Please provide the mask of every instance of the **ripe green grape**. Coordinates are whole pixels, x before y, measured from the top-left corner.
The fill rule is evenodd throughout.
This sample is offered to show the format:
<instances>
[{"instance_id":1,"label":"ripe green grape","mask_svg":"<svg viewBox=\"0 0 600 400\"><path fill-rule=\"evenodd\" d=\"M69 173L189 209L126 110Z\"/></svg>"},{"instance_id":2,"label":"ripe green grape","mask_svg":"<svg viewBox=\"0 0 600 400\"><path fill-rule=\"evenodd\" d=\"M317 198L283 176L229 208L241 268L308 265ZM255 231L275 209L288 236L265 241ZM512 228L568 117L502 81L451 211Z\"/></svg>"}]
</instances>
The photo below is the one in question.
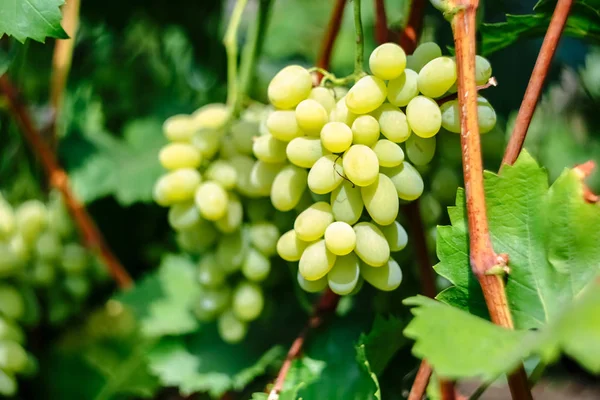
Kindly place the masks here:
<instances>
[{"instance_id":1,"label":"ripe green grape","mask_svg":"<svg viewBox=\"0 0 600 400\"><path fill-rule=\"evenodd\" d=\"M336 100L334 95L334 91L325 87L316 87L311 90L308 98L316 101L323 106L327 113L329 115L334 108L336 104Z\"/></svg>"},{"instance_id":2,"label":"ripe green grape","mask_svg":"<svg viewBox=\"0 0 600 400\"><path fill-rule=\"evenodd\" d=\"M278 211L290 211L298 204L307 186L308 173L303 169L292 165L288 165L282 169L276 177L273 183L270 197L273 205Z\"/></svg>"},{"instance_id":3,"label":"ripe green grape","mask_svg":"<svg viewBox=\"0 0 600 400\"><path fill-rule=\"evenodd\" d=\"M297 236L295 230L292 229L282 235L279 239L277 243L277 252L282 259L292 262L299 261L303 253L306 248L310 243L300 240Z\"/></svg>"},{"instance_id":4,"label":"ripe green grape","mask_svg":"<svg viewBox=\"0 0 600 400\"><path fill-rule=\"evenodd\" d=\"M428 164L434 158L436 147L436 140L435 136L430 138L423 138L417 135L413 135L406 141L406 153L411 162L415 165L420 166Z\"/></svg>"},{"instance_id":5,"label":"ripe green grape","mask_svg":"<svg viewBox=\"0 0 600 400\"><path fill-rule=\"evenodd\" d=\"M343 171L346 177L354 184L360 186L367 186L373 183L377 178L379 171L379 162L376 153L370 148L364 145L352 145L343 156Z\"/></svg>"},{"instance_id":6,"label":"ripe green grape","mask_svg":"<svg viewBox=\"0 0 600 400\"><path fill-rule=\"evenodd\" d=\"M91 284L89 279L85 276L74 275L70 275L65 278L63 284L66 290L71 296L80 301L89 295L91 288Z\"/></svg>"},{"instance_id":7,"label":"ripe green grape","mask_svg":"<svg viewBox=\"0 0 600 400\"><path fill-rule=\"evenodd\" d=\"M371 146L379 139L380 135L380 129L379 122L373 116L369 115L362 115L357 117L352 124L352 144L362 144L367 146Z\"/></svg>"},{"instance_id":8,"label":"ripe green grape","mask_svg":"<svg viewBox=\"0 0 600 400\"><path fill-rule=\"evenodd\" d=\"M358 257L353 252L337 258L333 267L327 275L327 281L330 288L333 292L339 295L346 295L351 293L357 285L360 278L360 269Z\"/></svg>"},{"instance_id":9,"label":"ripe green grape","mask_svg":"<svg viewBox=\"0 0 600 400\"><path fill-rule=\"evenodd\" d=\"M37 257L42 260L47 261L53 261L59 259L62 253L62 245L60 239L57 235L50 231L46 231L39 236L35 244L35 248Z\"/></svg>"},{"instance_id":10,"label":"ripe green grape","mask_svg":"<svg viewBox=\"0 0 600 400\"><path fill-rule=\"evenodd\" d=\"M25 301L21 293L14 287L8 284L0 284L0 313L8 318L12 320L20 320L25 314Z\"/></svg>"},{"instance_id":11,"label":"ripe green grape","mask_svg":"<svg viewBox=\"0 0 600 400\"><path fill-rule=\"evenodd\" d=\"M492 75L492 68L490 62L485 58L476 54L475 60L476 62L476 73L475 71L476 79L476 85L482 85L486 84Z\"/></svg>"},{"instance_id":12,"label":"ripe green grape","mask_svg":"<svg viewBox=\"0 0 600 400\"><path fill-rule=\"evenodd\" d=\"M418 73L410 69L405 69L403 73L398 77L388 82L387 97L388 101L393 105L399 107L404 107L409 103L411 99L415 97L419 94L418 83Z\"/></svg>"},{"instance_id":13,"label":"ripe green grape","mask_svg":"<svg viewBox=\"0 0 600 400\"><path fill-rule=\"evenodd\" d=\"M402 281L403 276L400 267L396 261L390 258L385 264L379 267L375 267L368 265L365 263L360 263L360 273L363 278L373 286L378 289L384 291L391 291L396 289Z\"/></svg>"},{"instance_id":14,"label":"ripe green grape","mask_svg":"<svg viewBox=\"0 0 600 400\"><path fill-rule=\"evenodd\" d=\"M209 164L204 174L207 180L216 182L220 185L227 190L232 190L235 186L237 182L237 171L230 161L223 160L217 160Z\"/></svg>"},{"instance_id":15,"label":"ripe green grape","mask_svg":"<svg viewBox=\"0 0 600 400\"><path fill-rule=\"evenodd\" d=\"M296 120L296 112L292 110L279 110L271 113L266 121L266 125L269 133L276 139L284 142L288 142L295 138L303 135L303 134Z\"/></svg>"},{"instance_id":16,"label":"ripe green grape","mask_svg":"<svg viewBox=\"0 0 600 400\"><path fill-rule=\"evenodd\" d=\"M250 197L257 197L257 187L255 187L251 179L252 170L255 164L255 160L250 157L243 155L239 155L230 159L229 161L236 171L237 179L236 188L240 194Z\"/></svg>"},{"instance_id":17,"label":"ripe green grape","mask_svg":"<svg viewBox=\"0 0 600 400\"><path fill-rule=\"evenodd\" d=\"M372 218L377 224L384 225L390 225L396 218L399 211L399 201L394 184L389 177L380 173L377 180L373 184L361 188L361 194L366 208Z\"/></svg>"},{"instance_id":18,"label":"ripe green grape","mask_svg":"<svg viewBox=\"0 0 600 400\"><path fill-rule=\"evenodd\" d=\"M214 244L216 241L218 236L218 232L212 223L201 218L195 225L179 232L177 236L177 243L186 251L194 253L198 253Z\"/></svg>"},{"instance_id":19,"label":"ripe green grape","mask_svg":"<svg viewBox=\"0 0 600 400\"><path fill-rule=\"evenodd\" d=\"M458 100L451 100L441 105L442 119L442 126L447 130L454 133L461 133L460 118L460 110ZM495 111L488 101L479 95L478 100L478 124L480 129L480 133L486 133L490 131L495 127L496 121L496 115Z\"/></svg>"},{"instance_id":20,"label":"ripe green grape","mask_svg":"<svg viewBox=\"0 0 600 400\"><path fill-rule=\"evenodd\" d=\"M224 235L219 240L216 251L217 261L222 267L225 272L230 273L237 271L241 266L248 250L249 245L247 236L243 230L239 230L230 234Z\"/></svg>"},{"instance_id":21,"label":"ripe green grape","mask_svg":"<svg viewBox=\"0 0 600 400\"><path fill-rule=\"evenodd\" d=\"M442 209L441 205L437 199L433 196L428 193L421 197L419 204L420 209L422 217L424 223L428 225L434 225L438 222L440 218L442 213Z\"/></svg>"},{"instance_id":22,"label":"ripe green grape","mask_svg":"<svg viewBox=\"0 0 600 400\"><path fill-rule=\"evenodd\" d=\"M381 139L375 143L372 147L372 149L375 153L378 159L380 166L385 167L394 167L400 165L404 160L404 153L402 149L399 145L395 143L385 139ZM409 140L413 137L411 136Z\"/></svg>"},{"instance_id":23,"label":"ripe green grape","mask_svg":"<svg viewBox=\"0 0 600 400\"><path fill-rule=\"evenodd\" d=\"M220 146L221 138L221 133L216 131L208 130L202 130L197 132L192 136L191 143L200 153L205 159L209 159L214 157L219 150Z\"/></svg>"},{"instance_id":24,"label":"ripe green grape","mask_svg":"<svg viewBox=\"0 0 600 400\"><path fill-rule=\"evenodd\" d=\"M10 204L4 200L0 193L0 239L8 238L14 233L16 226L16 222L14 212Z\"/></svg>"},{"instance_id":25,"label":"ripe green grape","mask_svg":"<svg viewBox=\"0 0 600 400\"><path fill-rule=\"evenodd\" d=\"M436 170L431 180L431 193L443 203L448 204L452 203L455 199L457 190L460 184L460 179L457 173L453 169L446 167L441 167Z\"/></svg>"},{"instance_id":26,"label":"ripe green grape","mask_svg":"<svg viewBox=\"0 0 600 400\"><path fill-rule=\"evenodd\" d=\"M385 103L374 112L373 114L378 120L382 134L388 139L393 142L400 143L405 141L411 135L411 127L404 112L397 107L389 103Z\"/></svg>"},{"instance_id":27,"label":"ripe green grape","mask_svg":"<svg viewBox=\"0 0 600 400\"><path fill-rule=\"evenodd\" d=\"M299 271L306 280L315 281L325 276L330 271L334 264L336 259L336 256L328 250L325 244L325 240L322 239L309 245L304 251L299 261Z\"/></svg>"},{"instance_id":28,"label":"ripe green grape","mask_svg":"<svg viewBox=\"0 0 600 400\"><path fill-rule=\"evenodd\" d=\"M389 258L390 254L390 247L384 235L374 224L366 222L360 222L353 227L356 233L356 245L355 252L361 260L372 266L381 266L385 264Z\"/></svg>"},{"instance_id":29,"label":"ripe green grape","mask_svg":"<svg viewBox=\"0 0 600 400\"><path fill-rule=\"evenodd\" d=\"M219 263L215 254L210 252L203 255L198 264L198 270L197 275L199 283L204 287L213 288L217 288L225 282L226 276L224 269Z\"/></svg>"},{"instance_id":30,"label":"ripe green grape","mask_svg":"<svg viewBox=\"0 0 600 400\"><path fill-rule=\"evenodd\" d=\"M411 61L412 61L411 65L407 65L407 68L413 69L414 71L418 72L429 62L434 59L442 56L442 52L440 47L436 43L432 42L424 42L418 46L413 53Z\"/></svg>"},{"instance_id":31,"label":"ripe green grape","mask_svg":"<svg viewBox=\"0 0 600 400\"><path fill-rule=\"evenodd\" d=\"M252 121L240 120L236 120L232 125L230 130L231 134L230 136L233 142L233 145L236 151L244 155L252 155L253 138L260 135L258 123ZM222 148L223 142L222 139L221 146Z\"/></svg>"},{"instance_id":32,"label":"ripe green grape","mask_svg":"<svg viewBox=\"0 0 600 400\"><path fill-rule=\"evenodd\" d=\"M163 167L169 170L184 168L196 168L201 164L202 158L199 150L195 147L186 143L170 143L162 148L159 153L159 161Z\"/></svg>"},{"instance_id":33,"label":"ripe green grape","mask_svg":"<svg viewBox=\"0 0 600 400\"><path fill-rule=\"evenodd\" d=\"M9 340L0 340L0 367L2 370L17 373L22 371L26 368L28 361L27 353L19 343Z\"/></svg>"},{"instance_id":34,"label":"ripe green grape","mask_svg":"<svg viewBox=\"0 0 600 400\"><path fill-rule=\"evenodd\" d=\"M356 245L356 234L353 229L352 226L345 222L341 221L335 221L328 225L324 233L324 238L327 249L337 256L343 256L352 252Z\"/></svg>"},{"instance_id":35,"label":"ripe green grape","mask_svg":"<svg viewBox=\"0 0 600 400\"><path fill-rule=\"evenodd\" d=\"M194 123L194 127L196 130L203 129L215 130L220 129L226 124L230 117L231 112L226 104L218 103L213 103L202 106L190 115Z\"/></svg>"},{"instance_id":36,"label":"ripe green grape","mask_svg":"<svg viewBox=\"0 0 600 400\"><path fill-rule=\"evenodd\" d=\"M242 203L238 196L234 193L229 193L227 202L225 215L221 218L215 221L215 225L220 232L226 233L230 233L234 231L240 227L242 223L243 217L243 208Z\"/></svg>"},{"instance_id":37,"label":"ripe green grape","mask_svg":"<svg viewBox=\"0 0 600 400\"><path fill-rule=\"evenodd\" d=\"M384 226L378 226L381 231L385 237L390 247L390 252L395 252L400 251L405 248L408 242L408 237L407 233L400 223L396 221L392 224Z\"/></svg>"},{"instance_id":38,"label":"ripe green grape","mask_svg":"<svg viewBox=\"0 0 600 400\"><path fill-rule=\"evenodd\" d=\"M22 344L25 340L25 335L21 327L10 320L4 317L0 316L0 340L7 340Z\"/></svg>"},{"instance_id":39,"label":"ripe green grape","mask_svg":"<svg viewBox=\"0 0 600 400\"><path fill-rule=\"evenodd\" d=\"M218 220L224 217L227 211L228 195L224 188L215 182L208 181L200 184L195 193L194 199L202 217L212 221Z\"/></svg>"},{"instance_id":40,"label":"ripe green grape","mask_svg":"<svg viewBox=\"0 0 600 400\"><path fill-rule=\"evenodd\" d=\"M260 222L254 223L249 226L249 238L252 245L266 256L269 257L275 255L277 250L277 243L280 237L279 230L275 224L267 221Z\"/></svg>"},{"instance_id":41,"label":"ripe green grape","mask_svg":"<svg viewBox=\"0 0 600 400\"><path fill-rule=\"evenodd\" d=\"M318 101L311 99L306 99L299 103L295 110L295 117L298 125L302 131L308 135L317 136L323 127L329 120L329 116L328 112Z\"/></svg>"},{"instance_id":42,"label":"ripe green grape","mask_svg":"<svg viewBox=\"0 0 600 400\"><path fill-rule=\"evenodd\" d=\"M174 229L179 231L189 229L196 225L200 220L200 214L194 202L189 201L187 202L179 203L174 205L169 209L168 218L169 225Z\"/></svg>"},{"instance_id":43,"label":"ripe green grape","mask_svg":"<svg viewBox=\"0 0 600 400\"><path fill-rule=\"evenodd\" d=\"M269 163L281 163L286 161L286 151L287 143L279 140L269 134L267 134L256 138L253 145L253 154L261 161Z\"/></svg>"},{"instance_id":44,"label":"ripe green grape","mask_svg":"<svg viewBox=\"0 0 600 400\"><path fill-rule=\"evenodd\" d=\"M356 114L350 111L346 103L346 95L337 102L335 107L330 113L330 122L340 122L344 123L349 126L353 126L352 125L357 116Z\"/></svg>"},{"instance_id":45,"label":"ripe green grape","mask_svg":"<svg viewBox=\"0 0 600 400\"><path fill-rule=\"evenodd\" d=\"M309 293L315 293L320 292L326 288L328 284L327 276L323 276L323 277L317 280L313 281L306 280L298 270L297 279L298 283L301 288L305 291Z\"/></svg>"},{"instance_id":46,"label":"ripe green grape","mask_svg":"<svg viewBox=\"0 0 600 400\"><path fill-rule=\"evenodd\" d=\"M163 124L163 131L167 139L172 142L189 142L196 130L191 116L183 114L179 114L169 117Z\"/></svg>"},{"instance_id":47,"label":"ripe green grape","mask_svg":"<svg viewBox=\"0 0 600 400\"><path fill-rule=\"evenodd\" d=\"M64 245L61 258L61 265L64 270L67 274L81 274L87 268L89 259L86 249L77 243L72 242Z\"/></svg>"},{"instance_id":48,"label":"ripe green grape","mask_svg":"<svg viewBox=\"0 0 600 400\"><path fill-rule=\"evenodd\" d=\"M294 230L299 239L308 242L314 241L321 238L324 234L326 229L333 221L333 215L330 204L325 202L318 202L313 204L297 216L294 225Z\"/></svg>"},{"instance_id":49,"label":"ripe green grape","mask_svg":"<svg viewBox=\"0 0 600 400\"><path fill-rule=\"evenodd\" d=\"M384 43L372 51L369 60L369 66L372 73L377 77L383 80L389 80L394 79L401 75L405 68L406 64L406 55L403 49L394 43Z\"/></svg>"},{"instance_id":50,"label":"ripe green grape","mask_svg":"<svg viewBox=\"0 0 600 400\"><path fill-rule=\"evenodd\" d=\"M405 161L402 165L381 171L391 179L396 189L399 198L408 201L412 201L418 198L423 193L424 185L422 178L417 170L409 163Z\"/></svg>"},{"instance_id":51,"label":"ripe green grape","mask_svg":"<svg viewBox=\"0 0 600 400\"><path fill-rule=\"evenodd\" d=\"M198 302L193 310L197 318L203 321L209 321L213 320L228 307L231 297L231 291L227 285L212 289L201 287L201 293Z\"/></svg>"},{"instance_id":52,"label":"ripe green grape","mask_svg":"<svg viewBox=\"0 0 600 400\"><path fill-rule=\"evenodd\" d=\"M199 172L194 169L185 168L173 171L161 176L154 186L154 198L157 203L162 206L169 206L179 202L184 202L193 199L195 192L201 182L201 177Z\"/></svg>"},{"instance_id":53,"label":"ripe green grape","mask_svg":"<svg viewBox=\"0 0 600 400\"><path fill-rule=\"evenodd\" d=\"M294 108L299 103L308 97L312 88L312 79L310 73L303 67L296 65L292 65L284 68L276 74L269 84L268 89L268 96L270 101L276 108L285 110Z\"/></svg>"},{"instance_id":54,"label":"ripe green grape","mask_svg":"<svg viewBox=\"0 0 600 400\"><path fill-rule=\"evenodd\" d=\"M241 320L249 322L258 318L262 311L264 306L264 299L261 287L254 283L248 282L243 282L238 285L233 292L232 303L232 309L236 317Z\"/></svg>"},{"instance_id":55,"label":"ripe green grape","mask_svg":"<svg viewBox=\"0 0 600 400\"><path fill-rule=\"evenodd\" d=\"M237 318L232 311L227 311L220 315L217 326L218 328L219 336L226 342L232 344L238 343L243 340L247 333L248 327L246 323Z\"/></svg>"},{"instance_id":56,"label":"ripe green grape","mask_svg":"<svg viewBox=\"0 0 600 400\"><path fill-rule=\"evenodd\" d=\"M242 265L241 270L244 277L250 281L256 282L260 282L266 279L270 272L271 268L271 264L268 258L261 252L251 247L250 247Z\"/></svg>"},{"instance_id":57,"label":"ripe green grape","mask_svg":"<svg viewBox=\"0 0 600 400\"><path fill-rule=\"evenodd\" d=\"M44 230L47 225L48 219L48 213L45 204L37 200L28 200L21 204L16 210L15 217L18 230L27 244L32 244L40 233Z\"/></svg>"},{"instance_id":58,"label":"ripe green grape","mask_svg":"<svg viewBox=\"0 0 600 400\"><path fill-rule=\"evenodd\" d=\"M457 79L456 64L452 58L448 57L438 57L428 62L420 71L418 78L418 87L420 92L425 96L433 98L441 97L453 86Z\"/></svg>"},{"instance_id":59,"label":"ripe green grape","mask_svg":"<svg viewBox=\"0 0 600 400\"><path fill-rule=\"evenodd\" d=\"M488 101L479 95L478 100L478 122L480 133L486 133L490 131L495 127L497 119L496 114L494 109Z\"/></svg>"},{"instance_id":60,"label":"ripe green grape","mask_svg":"<svg viewBox=\"0 0 600 400\"><path fill-rule=\"evenodd\" d=\"M279 172L280 172L284 165L283 163L268 163L258 160L253 165L250 172L249 181L250 185L253 187L253 191L262 196L267 196L270 192L275 178Z\"/></svg>"},{"instance_id":61,"label":"ripe green grape","mask_svg":"<svg viewBox=\"0 0 600 400\"><path fill-rule=\"evenodd\" d=\"M333 154L329 154L319 158L309 171L307 179L308 186L313 193L320 194L328 194L341 184L344 174L343 162L341 157Z\"/></svg>"},{"instance_id":62,"label":"ripe green grape","mask_svg":"<svg viewBox=\"0 0 600 400\"><path fill-rule=\"evenodd\" d=\"M355 187L351 182L344 180L341 185L336 188L332 193L330 203L332 207L332 211L336 221L342 221L352 225L358 221L362 214L364 205L359 187Z\"/></svg>"},{"instance_id":63,"label":"ripe green grape","mask_svg":"<svg viewBox=\"0 0 600 400\"><path fill-rule=\"evenodd\" d=\"M442 115L440 108L434 100L424 96L417 96L410 101L406 109L406 114L408 122L413 132L420 137L427 138L431 137L438 133L442 125Z\"/></svg>"},{"instance_id":64,"label":"ripe green grape","mask_svg":"<svg viewBox=\"0 0 600 400\"><path fill-rule=\"evenodd\" d=\"M292 140L287 144L286 151L287 158L292 164L304 168L310 168L315 164L317 160L325 154L323 146L319 138L307 137L299 137Z\"/></svg>"},{"instance_id":65,"label":"ripe green grape","mask_svg":"<svg viewBox=\"0 0 600 400\"><path fill-rule=\"evenodd\" d=\"M347 150L353 142L353 134L351 128L347 125L341 122L330 122L325 124L320 132L321 142L324 148L334 153L341 153Z\"/></svg>"},{"instance_id":66,"label":"ripe green grape","mask_svg":"<svg viewBox=\"0 0 600 400\"><path fill-rule=\"evenodd\" d=\"M440 108L442 115L442 127L447 130L454 133L459 133L461 132L458 100L451 100L441 104Z\"/></svg>"},{"instance_id":67,"label":"ripe green grape","mask_svg":"<svg viewBox=\"0 0 600 400\"><path fill-rule=\"evenodd\" d=\"M367 75L357 81L353 87L349 91L345 98L346 105L349 111L355 114L365 114L373 111L383 104L387 95L387 89L384 81L374 76Z\"/></svg>"}]
</instances>

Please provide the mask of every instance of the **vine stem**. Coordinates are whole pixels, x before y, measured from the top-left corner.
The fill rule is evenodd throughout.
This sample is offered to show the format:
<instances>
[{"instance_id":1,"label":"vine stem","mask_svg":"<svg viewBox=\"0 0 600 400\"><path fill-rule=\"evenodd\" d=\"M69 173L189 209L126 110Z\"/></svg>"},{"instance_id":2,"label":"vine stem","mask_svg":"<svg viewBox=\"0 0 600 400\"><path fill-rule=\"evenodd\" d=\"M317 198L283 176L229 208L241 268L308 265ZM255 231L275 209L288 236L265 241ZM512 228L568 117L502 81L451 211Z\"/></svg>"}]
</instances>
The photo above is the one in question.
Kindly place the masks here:
<instances>
[{"instance_id":1,"label":"vine stem","mask_svg":"<svg viewBox=\"0 0 600 400\"><path fill-rule=\"evenodd\" d=\"M539 98L551 63L568 17L572 4L573 0L558 0L534 67L521 105L516 119L514 128L512 133L503 158L501 167L507 164L512 165L516 160L521 151L533 115Z\"/></svg>"},{"instance_id":2,"label":"vine stem","mask_svg":"<svg viewBox=\"0 0 600 400\"><path fill-rule=\"evenodd\" d=\"M375 37L378 44L381 44L389 41L389 30L387 24L387 18L384 0L374 0L375 6L376 17L375 26Z\"/></svg>"},{"instance_id":3,"label":"vine stem","mask_svg":"<svg viewBox=\"0 0 600 400\"><path fill-rule=\"evenodd\" d=\"M432 374L432 369L426 360L422 360L408 397L408 400L421 400L425 394L430 378Z\"/></svg>"},{"instance_id":4,"label":"vine stem","mask_svg":"<svg viewBox=\"0 0 600 400\"><path fill-rule=\"evenodd\" d=\"M354 75L356 80L357 80L364 75L363 62L364 64L364 38L362 25L361 10L361 0L353 0L355 35L355 40L356 44L355 51L355 58Z\"/></svg>"},{"instance_id":5,"label":"vine stem","mask_svg":"<svg viewBox=\"0 0 600 400\"><path fill-rule=\"evenodd\" d=\"M422 30L425 11L425 8L427 4L427 0L412 0L410 11L406 26L401 33L399 39L399 43L406 53L407 54L412 54L416 48Z\"/></svg>"},{"instance_id":6,"label":"vine stem","mask_svg":"<svg viewBox=\"0 0 600 400\"><path fill-rule=\"evenodd\" d=\"M248 0L236 0L223 41L227 56L227 84L228 88L227 93L227 103L232 111L232 115L236 115L240 108L241 102L238 86L238 42L237 37L242 15Z\"/></svg>"},{"instance_id":7,"label":"vine stem","mask_svg":"<svg viewBox=\"0 0 600 400\"><path fill-rule=\"evenodd\" d=\"M324 38L322 42L318 58L316 64L317 68L328 69L330 64L334 44L341 27L341 24L345 6L347 0L336 0L328 25Z\"/></svg>"},{"instance_id":8,"label":"vine stem","mask_svg":"<svg viewBox=\"0 0 600 400\"><path fill-rule=\"evenodd\" d=\"M88 248L98 252L118 286L122 289L127 289L133 286L133 280L110 249L96 225L82 204L77 200L70 187L67 174L60 166L51 148L42 138L39 131L34 125L28 111L14 86L6 74L0 77L0 90L5 96L8 102L9 109L14 118L20 126L22 134L34 152L39 158L47 176L50 185L60 191L71 214L77 225L81 235Z\"/></svg>"},{"instance_id":9,"label":"vine stem","mask_svg":"<svg viewBox=\"0 0 600 400\"><path fill-rule=\"evenodd\" d=\"M476 12L479 0L454 0L449 3L453 8L452 27L456 52L458 83L458 98L460 111L462 156L468 221L470 258L471 267L481 286L491 319L494 323L509 329L514 327L508 304L502 275L491 275L486 272L495 267L506 267L508 256L496 254L493 249L489 232L484 191L482 161L477 111L477 88L475 78L475 56ZM510 389L513 399L532 399L524 369L521 364L508 378Z\"/></svg>"}]
</instances>

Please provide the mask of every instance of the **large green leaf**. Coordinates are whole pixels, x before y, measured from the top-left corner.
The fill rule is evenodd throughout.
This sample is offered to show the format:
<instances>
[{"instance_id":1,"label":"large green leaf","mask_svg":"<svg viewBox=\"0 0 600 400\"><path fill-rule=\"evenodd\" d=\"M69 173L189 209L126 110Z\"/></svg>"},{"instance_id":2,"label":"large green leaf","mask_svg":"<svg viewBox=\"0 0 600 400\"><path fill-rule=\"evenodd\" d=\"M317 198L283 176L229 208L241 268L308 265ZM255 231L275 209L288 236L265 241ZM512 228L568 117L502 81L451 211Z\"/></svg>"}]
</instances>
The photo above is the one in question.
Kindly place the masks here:
<instances>
[{"instance_id":1,"label":"large green leaf","mask_svg":"<svg viewBox=\"0 0 600 400\"><path fill-rule=\"evenodd\" d=\"M44 43L47 36L48 37L65 39L69 37L60 25L62 17L59 7L64 3L64 0L3 0L0 4L0 37L6 35L15 37L18 41L23 42L28 38Z\"/></svg>"},{"instance_id":2,"label":"large green leaf","mask_svg":"<svg viewBox=\"0 0 600 400\"><path fill-rule=\"evenodd\" d=\"M380 375L397 352L401 348L408 344L408 342L401 332L405 327L405 323L401 320L391 316L387 319L379 315L377 315L371 330L368 334L362 334L359 341L360 345L364 347L365 357L369 360L370 367L376 375Z\"/></svg>"},{"instance_id":3,"label":"large green leaf","mask_svg":"<svg viewBox=\"0 0 600 400\"><path fill-rule=\"evenodd\" d=\"M574 170L567 170L549 187L545 170L539 167L527 152L523 152L514 166L506 166L500 176L489 172L485 172L485 190L490 232L495 252L509 254L510 273L507 278L506 292L516 328L527 329L540 327L559 313L563 305L569 303L600 270L600 232L597 228L600 224L600 208L585 202L582 195L583 187ZM487 315L480 288L470 269L468 251L468 243L464 202L464 192L457 193L457 206L449 208L452 226L438 228L438 255L440 262L435 268L438 273L455 284L438 295L440 300L482 316Z\"/></svg>"}]
</instances>

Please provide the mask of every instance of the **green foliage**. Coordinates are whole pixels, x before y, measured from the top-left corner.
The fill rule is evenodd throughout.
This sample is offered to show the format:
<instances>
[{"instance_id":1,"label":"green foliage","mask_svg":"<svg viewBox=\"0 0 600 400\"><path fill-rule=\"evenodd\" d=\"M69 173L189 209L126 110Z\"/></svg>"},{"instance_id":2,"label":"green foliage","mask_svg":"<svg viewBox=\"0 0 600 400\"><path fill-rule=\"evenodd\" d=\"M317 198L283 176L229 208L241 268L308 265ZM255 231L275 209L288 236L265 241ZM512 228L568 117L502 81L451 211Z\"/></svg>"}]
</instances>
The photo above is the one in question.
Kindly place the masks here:
<instances>
[{"instance_id":1,"label":"green foliage","mask_svg":"<svg viewBox=\"0 0 600 400\"><path fill-rule=\"evenodd\" d=\"M65 39L69 37L60 25L62 17L59 7L64 4L64 0L4 0L0 6L0 38L4 35L12 36L22 43L29 38L43 43L47 37Z\"/></svg>"}]
</instances>

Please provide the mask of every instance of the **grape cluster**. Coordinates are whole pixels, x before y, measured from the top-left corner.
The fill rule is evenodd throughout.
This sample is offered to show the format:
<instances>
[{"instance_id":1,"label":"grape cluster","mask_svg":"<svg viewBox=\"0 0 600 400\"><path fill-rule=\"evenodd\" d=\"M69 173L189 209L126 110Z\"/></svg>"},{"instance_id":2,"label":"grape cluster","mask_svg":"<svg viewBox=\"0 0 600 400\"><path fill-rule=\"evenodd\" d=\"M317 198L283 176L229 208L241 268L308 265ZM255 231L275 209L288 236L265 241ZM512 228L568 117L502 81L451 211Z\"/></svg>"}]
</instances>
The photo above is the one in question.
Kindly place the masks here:
<instances>
[{"instance_id":1,"label":"grape cluster","mask_svg":"<svg viewBox=\"0 0 600 400\"><path fill-rule=\"evenodd\" d=\"M52 324L59 324L76 313L87 297L94 281L104 280L107 276L98 262L76 240L72 223L59 193L52 192L47 205L38 200L27 200L15 208L0 195L0 394L9 396L15 394L17 390L16 374L32 374L35 370L35 359L24 349L25 339L22 325L31 325L38 322L38 311L39 303L43 304L48 313L45 317Z\"/></svg>"},{"instance_id":2,"label":"grape cluster","mask_svg":"<svg viewBox=\"0 0 600 400\"><path fill-rule=\"evenodd\" d=\"M299 262L298 283L309 292L319 291L327 287L341 295L351 294L360 289L363 279L380 290L389 291L398 287L402 279L402 270L389 253L402 250L407 245L407 235L403 227L396 221L401 201L412 201L421 196L424 186L422 178L414 165L421 166L430 162L435 153L436 135L442 128L458 132L458 108L456 100L445 101L440 107L437 100L456 92L456 66L453 58L441 56L440 48L431 42L422 45L408 58L401 47L388 42L375 49L370 56L369 63L372 74L361 77L348 91L321 86L313 88L310 72L297 64L279 70L268 86L269 101L277 109L268 116L266 123L267 132L254 141L254 154L260 162L271 164L278 172L274 178L270 195L273 206L280 211L295 210L299 212L292 229L283 234L277 244L277 251L282 258L291 262ZM480 123L482 132L489 130L495 122L495 115L488 102L480 98ZM477 66L478 82L488 81L492 73L488 61L478 56Z\"/></svg>"}]
</instances>

